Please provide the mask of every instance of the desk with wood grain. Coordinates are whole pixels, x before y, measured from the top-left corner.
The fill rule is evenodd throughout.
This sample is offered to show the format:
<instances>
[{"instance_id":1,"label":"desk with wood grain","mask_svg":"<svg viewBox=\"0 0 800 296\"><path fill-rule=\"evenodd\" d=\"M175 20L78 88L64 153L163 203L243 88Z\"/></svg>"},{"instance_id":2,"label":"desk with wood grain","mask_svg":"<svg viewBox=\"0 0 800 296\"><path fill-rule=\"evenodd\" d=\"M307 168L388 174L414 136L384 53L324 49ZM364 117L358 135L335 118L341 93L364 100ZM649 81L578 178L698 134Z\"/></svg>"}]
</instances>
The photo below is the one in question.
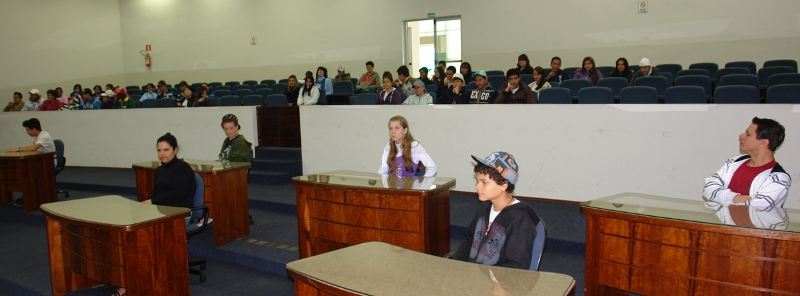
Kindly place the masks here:
<instances>
[{"instance_id":1,"label":"desk with wood grain","mask_svg":"<svg viewBox=\"0 0 800 296\"><path fill-rule=\"evenodd\" d=\"M22 152L6 153L0 151L0 202L9 202L13 200L13 191L22 192L23 200L23 208L24 212L29 212L38 210L41 204L57 201L57 193L54 158L55 152Z\"/></svg>"}]
</instances>

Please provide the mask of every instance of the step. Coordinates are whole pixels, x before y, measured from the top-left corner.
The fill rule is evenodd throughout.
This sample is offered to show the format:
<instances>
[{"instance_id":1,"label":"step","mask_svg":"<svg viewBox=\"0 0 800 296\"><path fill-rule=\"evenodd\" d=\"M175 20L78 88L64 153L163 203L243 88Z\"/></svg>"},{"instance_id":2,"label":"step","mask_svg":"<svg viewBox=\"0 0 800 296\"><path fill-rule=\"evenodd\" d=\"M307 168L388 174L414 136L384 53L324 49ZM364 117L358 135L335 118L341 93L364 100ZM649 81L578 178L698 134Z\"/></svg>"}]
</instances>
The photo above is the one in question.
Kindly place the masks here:
<instances>
[{"instance_id":1,"label":"step","mask_svg":"<svg viewBox=\"0 0 800 296\"><path fill-rule=\"evenodd\" d=\"M288 171L265 171L251 170L249 174L249 183L270 184L283 184L291 182L291 178L294 176Z\"/></svg>"},{"instance_id":2,"label":"step","mask_svg":"<svg viewBox=\"0 0 800 296\"><path fill-rule=\"evenodd\" d=\"M251 166L251 171L287 171L291 173L296 176L298 175L302 175L302 161L298 159L257 159L252 159Z\"/></svg>"},{"instance_id":3,"label":"step","mask_svg":"<svg viewBox=\"0 0 800 296\"><path fill-rule=\"evenodd\" d=\"M302 152L301 148L283 147L257 147L255 150L255 158L257 159L261 158L274 159L302 159Z\"/></svg>"}]
</instances>

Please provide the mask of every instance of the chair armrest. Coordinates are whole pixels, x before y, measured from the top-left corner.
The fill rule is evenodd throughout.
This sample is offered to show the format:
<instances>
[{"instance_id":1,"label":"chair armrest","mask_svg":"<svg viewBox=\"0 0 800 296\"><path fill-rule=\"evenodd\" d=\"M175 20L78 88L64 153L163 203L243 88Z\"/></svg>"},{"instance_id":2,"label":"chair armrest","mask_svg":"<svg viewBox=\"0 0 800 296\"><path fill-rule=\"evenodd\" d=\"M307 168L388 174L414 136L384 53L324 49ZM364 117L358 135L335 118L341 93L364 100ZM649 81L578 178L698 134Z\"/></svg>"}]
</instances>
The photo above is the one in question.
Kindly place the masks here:
<instances>
[{"instance_id":1,"label":"chair armrest","mask_svg":"<svg viewBox=\"0 0 800 296\"><path fill-rule=\"evenodd\" d=\"M197 210L202 210L202 224L199 226L196 225L192 226L193 224L187 225L187 237L190 237L196 234L202 232L206 228L208 224L209 210L207 206L200 206L196 207L190 208L190 214ZM194 223L193 221L189 223Z\"/></svg>"}]
</instances>

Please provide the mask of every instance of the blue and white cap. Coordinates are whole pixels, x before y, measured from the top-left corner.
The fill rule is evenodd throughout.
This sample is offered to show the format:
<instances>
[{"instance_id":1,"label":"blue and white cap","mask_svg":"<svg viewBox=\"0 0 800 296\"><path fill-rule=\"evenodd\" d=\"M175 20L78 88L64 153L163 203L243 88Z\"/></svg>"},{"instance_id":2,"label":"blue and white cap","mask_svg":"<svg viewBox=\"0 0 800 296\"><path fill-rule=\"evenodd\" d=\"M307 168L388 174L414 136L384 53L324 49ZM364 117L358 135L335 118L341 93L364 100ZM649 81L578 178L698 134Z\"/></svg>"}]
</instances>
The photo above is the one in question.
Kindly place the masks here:
<instances>
[{"instance_id":1,"label":"blue and white cap","mask_svg":"<svg viewBox=\"0 0 800 296\"><path fill-rule=\"evenodd\" d=\"M518 172L518 166L513 156L506 152L498 151L494 152L482 160L473 155L471 157L477 162L497 169L501 176L503 176L509 183L514 184L516 180Z\"/></svg>"}]
</instances>

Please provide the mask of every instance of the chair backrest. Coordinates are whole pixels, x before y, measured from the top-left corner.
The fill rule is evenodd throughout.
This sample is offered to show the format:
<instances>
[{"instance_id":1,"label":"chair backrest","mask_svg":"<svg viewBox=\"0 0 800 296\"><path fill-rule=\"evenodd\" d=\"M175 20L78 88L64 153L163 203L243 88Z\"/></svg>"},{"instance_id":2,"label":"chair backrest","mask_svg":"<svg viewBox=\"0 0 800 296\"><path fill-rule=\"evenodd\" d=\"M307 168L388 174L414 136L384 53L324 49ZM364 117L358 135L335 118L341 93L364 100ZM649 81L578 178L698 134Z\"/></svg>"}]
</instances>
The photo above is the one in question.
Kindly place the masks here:
<instances>
[{"instance_id":1,"label":"chair backrest","mask_svg":"<svg viewBox=\"0 0 800 296\"><path fill-rule=\"evenodd\" d=\"M265 104L268 106L281 106L285 107L288 106L288 99L285 95L281 93L282 94L276 94L268 95L265 100Z\"/></svg>"},{"instance_id":2,"label":"chair backrest","mask_svg":"<svg viewBox=\"0 0 800 296\"><path fill-rule=\"evenodd\" d=\"M351 81L338 81L334 83L333 84L333 94L342 95L352 95L354 92L354 87Z\"/></svg>"},{"instance_id":3,"label":"chair backrest","mask_svg":"<svg viewBox=\"0 0 800 296\"><path fill-rule=\"evenodd\" d=\"M663 72L662 71L661 76L666 78L667 80L667 86L673 86L674 76L671 72Z\"/></svg>"},{"instance_id":4,"label":"chair backrest","mask_svg":"<svg viewBox=\"0 0 800 296\"><path fill-rule=\"evenodd\" d=\"M159 108L168 108L175 107L177 106L176 101L174 98L163 98L161 99L156 100L158 109Z\"/></svg>"},{"instance_id":5,"label":"chair backrest","mask_svg":"<svg viewBox=\"0 0 800 296\"><path fill-rule=\"evenodd\" d=\"M230 82L225 82L224 85L229 86L232 88L233 86L240 85L240 82L236 81L228 81Z\"/></svg>"},{"instance_id":6,"label":"chair backrest","mask_svg":"<svg viewBox=\"0 0 800 296\"><path fill-rule=\"evenodd\" d=\"M202 86L202 83L193 83L190 85L190 89L194 92L201 86Z\"/></svg>"},{"instance_id":7,"label":"chair backrest","mask_svg":"<svg viewBox=\"0 0 800 296\"><path fill-rule=\"evenodd\" d=\"M377 94L375 93L361 93L356 95L354 101L354 105L374 105L377 99Z\"/></svg>"},{"instance_id":8,"label":"chair backrest","mask_svg":"<svg viewBox=\"0 0 800 296\"><path fill-rule=\"evenodd\" d=\"M259 106L263 105L265 101L263 96L256 94L252 94L254 95L249 95L245 96L242 100L242 104L245 106Z\"/></svg>"},{"instance_id":9,"label":"chair backrest","mask_svg":"<svg viewBox=\"0 0 800 296\"><path fill-rule=\"evenodd\" d=\"M437 96L436 92L428 92L428 93L431 97L432 98L432 102L434 102L434 104L437 100Z\"/></svg>"},{"instance_id":10,"label":"chair backrest","mask_svg":"<svg viewBox=\"0 0 800 296\"><path fill-rule=\"evenodd\" d=\"M251 87L255 85L259 84L258 81L254 80L246 80L241 83L244 85L249 85Z\"/></svg>"},{"instance_id":11,"label":"chair backrest","mask_svg":"<svg viewBox=\"0 0 800 296\"><path fill-rule=\"evenodd\" d=\"M326 92L322 91L321 91L319 95L319 98L316 104L317 105L327 105L327 96Z\"/></svg>"},{"instance_id":12,"label":"chair backrest","mask_svg":"<svg viewBox=\"0 0 800 296\"><path fill-rule=\"evenodd\" d=\"M351 78L351 82L355 87L358 83L358 78Z\"/></svg>"},{"instance_id":13,"label":"chair backrest","mask_svg":"<svg viewBox=\"0 0 800 296\"><path fill-rule=\"evenodd\" d=\"M586 79L570 79L563 81L560 85L560 87L569 89L573 98L577 98L580 90L588 87L592 87L591 82Z\"/></svg>"},{"instance_id":14,"label":"chair backrest","mask_svg":"<svg viewBox=\"0 0 800 296\"><path fill-rule=\"evenodd\" d=\"M711 91L712 87L711 83L711 79L706 75L688 75L682 76L677 78L675 82L675 86L696 86L703 87L706 94L706 97L710 98L712 94ZM682 71L688 71L687 69Z\"/></svg>"},{"instance_id":15,"label":"chair backrest","mask_svg":"<svg viewBox=\"0 0 800 296\"><path fill-rule=\"evenodd\" d=\"M503 84L507 82L507 79L505 75L489 75L487 79L491 86L496 89L500 89Z\"/></svg>"},{"instance_id":16,"label":"chair backrest","mask_svg":"<svg viewBox=\"0 0 800 296\"><path fill-rule=\"evenodd\" d=\"M758 70L758 76L761 86L767 86L768 81L769 77L775 74L786 73L798 73L790 67L786 66L772 66L770 67L765 67Z\"/></svg>"},{"instance_id":17,"label":"chair backrest","mask_svg":"<svg viewBox=\"0 0 800 296\"><path fill-rule=\"evenodd\" d=\"M226 89L218 89L214 91L215 98L216 97L221 97L231 95L232 93L230 90Z\"/></svg>"},{"instance_id":18,"label":"chair backrest","mask_svg":"<svg viewBox=\"0 0 800 296\"><path fill-rule=\"evenodd\" d=\"M222 106L222 97L216 97L216 96L212 98L214 105L215 106Z\"/></svg>"},{"instance_id":19,"label":"chair backrest","mask_svg":"<svg viewBox=\"0 0 800 296\"><path fill-rule=\"evenodd\" d=\"M286 89L288 86L288 84L286 83L280 82L282 83L279 83L272 85L273 94L283 94Z\"/></svg>"},{"instance_id":20,"label":"chair backrest","mask_svg":"<svg viewBox=\"0 0 800 296\"><path fill-rule=\"evenodd\" d=\"M141 102L142 104L141 108L156 108L158 105L158 101L160 101L160 99L158 100L146 100ZM168 98L167 100L169 100Z\"/></svg>"},{"instance_id":21,"label":"chair backrest","mask_svg":"<svg viewBox=\"0 0 800 296\"><path fill-rule=\"evenodd\" d=\"M729 85L725 86L721 86L715 89L714 102L716 104L755 104L759 103L759 89L755 87L747 85Z\"/></svg>"},{"instance_id":22,"label":"chair backrest","mask_svg":"<svg viewBox=\"0 0 800 296\"><path fill-rule=\"evenodd\" d=\"M659 68L662 73L665 72L671 72L673 77L676 77L678 72L682 70L683 70L682 65L678 64L661 64L654 67Z\"/></svg>"},{"instance_id":23,"label":"chair backrest","mask_svg":"<svg viewBox=\"0 0 800 296\"><path fill-rule=\"evenodd\" d=\"M755 62L749 61L735 61L733 62L729 62L725 64L725 68L739 67L744 68L748 70L749 74L756 74L757 72L757 66Z\"/></svg>"},{"instance_id":24,"label":"chair backrest","mask_svg":"<svg viewBox=\"0 0 800 296\"><path fill-rule=\"evenodd\" d=\"M269 85L269 86L273 85L277 83L276 80L272 79L265 79L267 80L262 80L261 79L260 84Z\"/></svg>"},{"instance_id":25,"label":"chair backrest","mask_svg":"<svg viewBox=\"0 0 800 296\"><path fill-rule=\"evenodd\" d=\"M598 80L597 85L599 87L606 87L611 88L613 93L614 97L621 97L621 90L626 87L628 87L629 82L628 79L621 77L606 77Z\"/></svg>"},{"instance_id":26,"label":"chair backrest","mask_svg":"<svg viewBox=\"0 0 800 296\"><path fill-rule=\"evenodd\" d=\"M241 89L246 89L250 90L251 88L251 86L246 84L241 84L243 85L239 85L233 86L233 90L234 92Z\"/></svg>"},{"instance_id":27,"label":"chair backrest","mask_svg":"<svg viewBox=\"0 0 800 296\"><path fill-rule=\"evenodd\" d=\"M717 84L717 88L722 86L735 85L749 85L758 88L760 84L758 76L751 74L730 74L721 77Z\"/></svg>"},{"instance_id":28,"label":"chair backrest","mask_svg":"<svg viewBox=\"0 0 800 296\"><path fill-rule=\"evenodd\" d=\"M472 81L468 83L465 88L467 90L472 90L477 88L476 83L473 81Z\"/></svg>"},{"instance_id":29,"label":"chair backrest","mask_svg":"<svg viewBox=\"0 0 800 296\"><path fill-rule=\"evenodd\" d=\"M53 140L56 151L56 160L55 173L57 174L64 169L66 163L66 159L64 156L64 150L65 150L63 141L59 139L54 139L56 140Z\"/></svg>"},{"instance_id":30,"label":"chair backrest","mask_svg":"<svg viewBox=\"0 0 800 296\"><path fill-rule=\"evenodd\" d=\"M656 87L646 86L632 86L621 89L621 93L620 104L658 104L658 93Z\"/></svg>"},{"instance_id":31,"label":"chair backrest","mask_svg":"<svg viewBox=\"0 0 800 296\"><path fill-rule=\"evenodd\" d=\"M786 66L792 68L793 72L796 73L798 72L798 65L796 60L783 59L781 60L770 60L766 61L763 63L763 67L784 66Z\"/></svg>"},{"instance_id":32,"label":"chair backrest","mask_svg":"<svg viewBox=\"0 0 800 296\"><path fill-rule=\"evenodd\" d=\"M567 74L569 78L574 78L574 75L577 70L581 68L582 67L568 67L562 69L564 74Z\"/></svg>"},{"instance_id":33,"label":"chair backrest","mask_svg":"<svg viewBox=\"0 0 800 296\"><path fill-rule=\"evenodd\" d=\"M695 64L690 64L689 69L704 69L707 71L710 78L714 79L716 75L716 73L719 69L719 67L717 63L693 63Z\"/></svg>"},{"instance_id":34,"label":"chair backrest","mask_svg":"<svg viewBox=\"0 0 800 296\"><path fill-rule=\"evenodd\" d=\"M747 68L739 67L729 67L731 68L726 68L720 69L716 72L715 79L715 81L718 85L721 80L721 78L727 75L736 74L751 74Z\"/></svg>"},{"instance_id":35,"label":"chair backrest","mask_svg":"<svg viewBox=\"0 0 800 296\"><path fill-rule=\"evenodd\" d=\"M704 75L710 77L708 70L704 69L685 69L687 70L683 70L679 71L675 77L678 78L689 75Z\"/></svg>"},{"instance_id":36,"label":"chair backrest","mask_svg":"<svg viewBox=\"0 0 800 296\"><path fill-rule=\"evenodd\" d=\"M546 226L544 221L540 217L539 223L535 224L536 235L534 238L532 249L532 256L530 265L529 270L534 271L538 271L539 266L545 245L546 241Z\"/></svg>"},{"instance_id":37,"label":"chair backrest","mask_svg":"<svg viewBox=\"0 0 800 296\"><path fill-rule=\"evenodd\" d=\"M216 90L216 88L223 85L221 82L212 82L208 83L209 87L213 88L212 89L212 90Z\"/></svg>"},{"instance_id":38,"label":"chair backrest","mask_svg":"<svg viewBox=\"0 0 800 296\"><path fill-rule=\"evenodd\" d=\"M288 84L288 78L286 79L282 79L278 80L277 84L278 83Z\"/></svg>"},{"instance_id":39,"label":"chair backrest","mask_svg":"<svg viewBox=\"0 0 800 296\"><path fill-rule=\"evenodd\" d=\"M195 193L193 199L193 207L199 207L204 205L204 193L205 187L203 178L198 174L194 172L194 177L196 184ZM202 210L196 210L191 213L193 219L198 219L202 217Z\"/></svg>"},{"instance_id":40,"label":"chair backrest","mask_svg":"<svg viewBox=\"0 0 800 296\"><path fill-rule=\"evenodd\" d=\"M231 91L232 87L228 85L222 85L214 87L214 91L224 90Z\"/></svg>"},{"instance_id":41,"label":"chair backrest","mask_svg":"<svg viewBox=\"0 0 800 296\"><path fill-rule=\"evenodd\" d=\"M241 99L243 99L245 96L254 94L252 90L248 88L244 89L238 89L233 92L233 93Z\"/></svg>"},{"instance_id":42,"label":"chair backrest","mask_svg":"<svg viewBox=\"0 0 800 296\"><path fill-rule=\"evenodd\" d=\"M130 99L135 101L139 101L141 99L142 95L138 94L129 94Z\"/></svg>"},{"instance_id":43,"label":"chair backrest","mask_svg":"<svg viewBox=\"0 0 800 296\"><path fill-rule=\"evenodd\" d=\"M239 96L233 95L227 95L229 96L225 96L221 97L220 106L241 106L241 99Z\"/></svg>"},{"instance_id":44,"label":"chair backrest","mask_svg":"<svg viewBox=\"0 0 800 296\"><path fill-rule=\"evenodd\" d=\"M774 74L769 77L767 85L769 87L776 85L789 84L800 84L800 74L796 73L782 73L778 74Z\"/></svg>"},{"instance_id":45,"label":"chair backrest","mask_svg":"<svg viewBox=\"0 0 800 296\"><path fill-rule=\"evenodd\" d=\"M261 89L271 89L271 85L269 84L255 84L257 85L253 85L251 89L255 91Z\"/></svg>"},{"instance_id":46,"label":"chair backrest","mask_svg":"<svg viewBox=\"0 0 800 296\"><path fill-rule=\"evenodd\" d=\"M605 87L586 87L579 90L578 95L578 104L613 104L613 93L611 88Z\"/></svg>"},{"instance_id":47,"label":"chair backrest","mask_svg":"<svg viewBox=\"0 0 800 296\"><path fill-rule=\"evenodd\" d=\"M766 103L793 104L800 104L800 84L783 84L779 85L770 86L767 90L766 95Z\"/></svg>"},{"instance_id":48,"label":"chair backrest","mask_svg":"<svg viewBox=\"0 0 800 296\"><path fill-rule=\"evenodd\" d=\"M572 100L570 90L566 88L562 88L554 88L542 89L539 93L539 103L544 104L572 104Z\"/></svg>"},{"instance_id":49,"label":"chair backrest","mask_svg":"<svg viewBox=\"0 0 800 296\"><path fill-rule=\"evenodd\" d=\"M142 94L142 90L137 88L135 89L126 90L126 92L130 95L140 95Z\"/></svg>"},{"instance_id":50,"label":"chair backrest","mask_svg":"<svg viewBox=\"0 0 800 296\"><path fill-rule=\"evenodd\" d=\"M141 88L142 87L134 85L130 85L125 87L126 92L128 92L132 90L139 90L140 92Z\"/></svg>"},{"instance_id":51,"label":"chair backrest","mask_svg":"<svg viewBox=\"0 0 800 296\"><path fill-rule=\"evenodd\" d=\"M657 91L658 96L664 96L667 88L669 86L667 78L662 76L646 76L637 78L634 82L634 86L647 86L654 87Z\"/></svg>"},{"instance_id":52,"label":"chair backrest","mask_svg":"<svg viewBox=\"0 0 800 296\"><path fill-rule=\"evenodd\" d=\"M254 93L257 95L260 95L265 98L269 95L273 94L274 93L272 88L271 87L269 88L262 88L256 89Z\"/></svg>"},{"instance_id":53,"label":"chair backrest","mask_svg":"<svg viewBox=\"0 0 800 296\"><path fill-rule=\"evenodd\" d=\"M707 102L707 98L706 91L703 87L691 85L684 86L676 86L670 87L666 90L664 103L669 104L704 104Z\"/></svg>"},{"instance_id":54,"label":"chair backrest","mask_svg":"<svg viewBox=\"0 0 800 296\"><path fill-rule=\"evenodd\" d=\"M615 69L614 68L613 66L599 66L601 67L596 67L597 71L601 73L603 76L604 77L610 77L611 72Z\"/></svg>"},{"instance_id":55,"label":"chair backrest","mask_svg":"<svg viewBox=\"0 0 800 296\"><path fill-rule=\"evenodd\" d=\"M526 85L532 83L534 80L534 78L532 74L521 74L520 77L520 81Z\"/></svg>"},{"instance_id":56,"label":"chair backrest","mask_svg":"<svg viewBox=\"0 0 800 296\"><path fill-rule=\"evenodd\" d=\"M487 76L491 76L496 75L504 76L505 74L505 72L501 70L487 70L486 72Z\"/></svg>"},{"instance_id":57,"label":"chair backrest","mask_svg":"<svg viewBox=\"0 0 800 296\"><path fill-rule=\"evenodd\" d=\"M142 102L138 100L138 97L135 101L134 99L135 107L136 108L142 108Z\"/></svg>"},{"instance_id":58,"label":"chair backrest","mask_svg":"<svg viewBox=\"0 0 800 296\"><path fill-rule=\"evenodd\" d=\"M427 84L426 86L425 84L426 92L438 92L438 86L434 84Z\"/></svg>"}]
</instances>

